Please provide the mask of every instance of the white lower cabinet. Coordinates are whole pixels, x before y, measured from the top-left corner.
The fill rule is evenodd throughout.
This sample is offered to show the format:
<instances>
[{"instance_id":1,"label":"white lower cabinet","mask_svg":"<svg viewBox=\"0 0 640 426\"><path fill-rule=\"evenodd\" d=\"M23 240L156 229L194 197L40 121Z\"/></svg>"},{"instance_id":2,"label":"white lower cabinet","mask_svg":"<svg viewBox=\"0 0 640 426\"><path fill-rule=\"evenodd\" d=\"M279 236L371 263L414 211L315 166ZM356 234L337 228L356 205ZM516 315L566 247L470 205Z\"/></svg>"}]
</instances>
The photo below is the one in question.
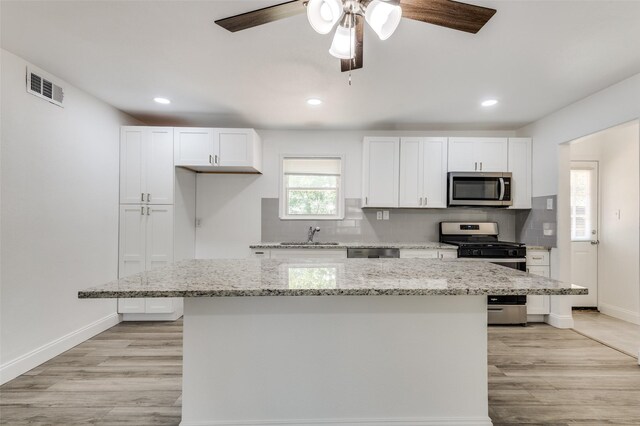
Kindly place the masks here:
<instances>
[{"instance_id":1,"label":"white lower cabinet","mask_svg":"<svg viewBox=\"0 0 640 426\"><path fill-rule=\"evenodd\" d=\"M119 271L119 279L133 274L165 266L173 262L174 240L174 207L170 205L120 205ZM182 298L119 298L118 303L118 312L124 314L145 314L141 316L130 317L125 315L125 320L142 320L177 319L182 313ZM166 317L147 316L147 314L162 314Z\"/></svg>"},{"instance_id":2,"label":"white lower cabinet","mask_svg":"<svg viewBox=\"0 0 640 426\"><path fill-rule=\"evenodd\" d=\"M539 275L548 278L550 277L550 273L549 252L546 250L527 250L527 272L534 275ZM531 296L527 296L527 314L532 315L546 315L550 313L550 297L542 295L535 295Z\"/></svg>"},{"instance_id":3,"label":"white lower cabinet","mask_svg":"<svg viewBox=\"0 0 640 426\"><path fill-rule=\"evenodd\" d=\"M258 249L252 249L252 256L258 258L270 258L274 259L285 258L311 258L334 259L347 258L347 249L327 249L323 248L321 249L272 249L268 250Z\"/></svg>"},{"instance_id":4,"label":"white lower cabinet","mask_svg":"<svg viewBox=\"0 0 640 426\"><path fill-rule=\"evenodd\" d=\"M425 249L400 249L400 258L411 258L434 259L452 259L457 258L457 250L447 250Z\"/></svg>"}]
</instances>

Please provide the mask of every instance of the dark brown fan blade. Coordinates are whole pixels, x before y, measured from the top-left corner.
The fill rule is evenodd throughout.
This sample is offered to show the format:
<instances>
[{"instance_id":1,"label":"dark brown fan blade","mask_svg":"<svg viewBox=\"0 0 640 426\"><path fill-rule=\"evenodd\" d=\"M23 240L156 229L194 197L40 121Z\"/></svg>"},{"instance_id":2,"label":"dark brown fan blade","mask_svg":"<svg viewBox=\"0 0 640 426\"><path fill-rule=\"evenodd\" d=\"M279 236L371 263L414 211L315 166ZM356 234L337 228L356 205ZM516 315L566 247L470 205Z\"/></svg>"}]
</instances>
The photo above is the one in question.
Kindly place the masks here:
<instances>
[{"instance_id":1,"label":"dark brown fan blade","mask_svg":"<svg viewBox=\"0 0 640 426\"><path fill-rule=\"evenodd\" d=\"M302 0L294 0L283 3L244 13L215 21L215 23L231 32L243 30L268 23L300 14L305 13L306 9Z\"/></svg>"},{"instance_id":2,"label":"dark brown fan blade","mask_svg":"<svg viewBox=\"0 0 640 426\"><path fill-rule=\"evenodd\" d=\"M496 10L479 6L462 3L451 0L401 0L402 16L406 18L446 27L475 34L483 27L496 12Z\"/></svg>"},{"instance_id":3,"label":"dark brown fan blade","mask_svg":"<svg viewBox=\"0 0 640 426\"><path fill-rule=\"evenodd\" d=\"M363 46L364 24L364 18L360 15L355 15L355 56L351 59L341 59L341 71L344 72L362 68L363 66Z\"/></svg>"}]
</instances>

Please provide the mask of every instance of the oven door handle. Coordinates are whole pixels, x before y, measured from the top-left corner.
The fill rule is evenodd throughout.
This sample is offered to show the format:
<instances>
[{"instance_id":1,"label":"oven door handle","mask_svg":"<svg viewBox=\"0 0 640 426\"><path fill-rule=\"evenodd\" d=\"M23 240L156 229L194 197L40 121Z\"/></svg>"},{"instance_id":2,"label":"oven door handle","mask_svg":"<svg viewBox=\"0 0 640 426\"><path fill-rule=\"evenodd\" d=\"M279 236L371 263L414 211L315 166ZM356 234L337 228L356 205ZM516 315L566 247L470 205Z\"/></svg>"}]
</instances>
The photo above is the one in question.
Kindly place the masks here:
<instances>
[{"instance_id":1,"label":"oven door handle","mask_svg":"<svg viewBox=\"0 0 640 426\"><path fill-rule=\"evenodd\" d=\"M504 178L500 177L502 178L499 178L500 186L500 193L499 200L502 201L504 200L505 192L506 189L505 182Z\"/></svg>"}]
</instances>

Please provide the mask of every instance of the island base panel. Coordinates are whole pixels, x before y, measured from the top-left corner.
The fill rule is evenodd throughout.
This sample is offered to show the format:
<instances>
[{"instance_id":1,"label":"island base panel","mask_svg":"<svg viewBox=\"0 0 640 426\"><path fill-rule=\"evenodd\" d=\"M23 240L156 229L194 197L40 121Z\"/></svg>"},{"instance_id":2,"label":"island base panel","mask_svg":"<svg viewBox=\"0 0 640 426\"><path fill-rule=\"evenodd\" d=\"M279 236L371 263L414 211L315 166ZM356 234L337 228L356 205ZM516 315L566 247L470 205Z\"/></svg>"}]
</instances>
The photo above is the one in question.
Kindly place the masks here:
<instances>
[{"instance_id":1,"label":"island base panel","mask_svg":"<svg viewBox=\"0 0 640 426\"><path fill-rule=\"evenodd\" d=\"M354 296L296 297L259 297L185 298L184 333L183 426L296 425L312 426L329 425L353 426L492 425L488 413L487 368L487 323L486 296Z\"/></svg>"}]
</instances>

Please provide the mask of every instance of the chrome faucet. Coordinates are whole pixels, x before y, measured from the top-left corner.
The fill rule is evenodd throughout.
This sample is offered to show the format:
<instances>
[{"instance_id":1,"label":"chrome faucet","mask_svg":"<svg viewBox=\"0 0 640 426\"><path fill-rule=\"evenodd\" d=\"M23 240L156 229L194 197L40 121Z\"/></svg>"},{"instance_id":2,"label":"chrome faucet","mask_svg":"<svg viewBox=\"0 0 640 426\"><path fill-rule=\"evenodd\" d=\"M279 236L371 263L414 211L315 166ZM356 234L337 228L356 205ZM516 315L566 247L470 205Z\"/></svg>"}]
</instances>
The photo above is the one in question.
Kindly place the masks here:
<instances>
[{"instance_id":1,"label":"chrome faucet","mask_svg":"<svg viewBox=\"0 0 640 426\"><path fill-rule=\"evenodd\" d=\"M309 227L308 234L308 238L307 243L313 243L313 240L315 233L320 231L320 228L318 227Z\"/></svg>"}]
</instances>

